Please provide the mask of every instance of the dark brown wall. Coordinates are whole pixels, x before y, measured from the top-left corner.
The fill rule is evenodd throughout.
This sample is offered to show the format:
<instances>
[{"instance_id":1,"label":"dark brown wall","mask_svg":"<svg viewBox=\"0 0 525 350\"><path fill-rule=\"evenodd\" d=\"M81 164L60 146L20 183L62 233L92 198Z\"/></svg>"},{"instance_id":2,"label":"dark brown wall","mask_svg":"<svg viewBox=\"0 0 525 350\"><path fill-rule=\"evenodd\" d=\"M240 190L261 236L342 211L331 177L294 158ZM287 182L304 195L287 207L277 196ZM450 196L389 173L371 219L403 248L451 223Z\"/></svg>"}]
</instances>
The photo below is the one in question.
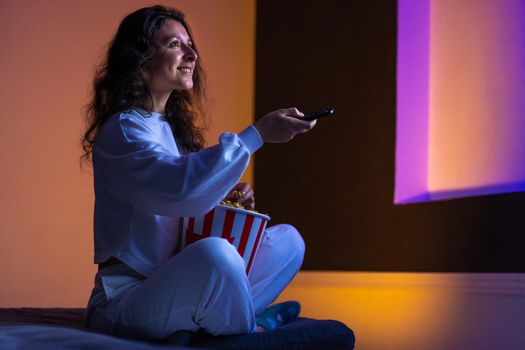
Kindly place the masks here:
<instances>
[{"instance_id":1,"label":"dark brown wall","mask_svg":"<svg viewBox=\"0 0 525 350\"><path fill-rule=\"evenodd\" d=\"M286 222L295 225L302 233L307 245L304 269L322 270L419 271L525 271L522 236L525 232L525 194L496 195L430 203L393 206L395 144L396 2L384 0L367 1L307 0L259 0L257 7L256 96L256 116L280 107L296 106L305 112L333 105L337 111L335 118L320 121L311 133L299 136L287 145L267 145L255 155L255 181L258 210L269 212L273 224Z\"/></svg>"}]
</instances>

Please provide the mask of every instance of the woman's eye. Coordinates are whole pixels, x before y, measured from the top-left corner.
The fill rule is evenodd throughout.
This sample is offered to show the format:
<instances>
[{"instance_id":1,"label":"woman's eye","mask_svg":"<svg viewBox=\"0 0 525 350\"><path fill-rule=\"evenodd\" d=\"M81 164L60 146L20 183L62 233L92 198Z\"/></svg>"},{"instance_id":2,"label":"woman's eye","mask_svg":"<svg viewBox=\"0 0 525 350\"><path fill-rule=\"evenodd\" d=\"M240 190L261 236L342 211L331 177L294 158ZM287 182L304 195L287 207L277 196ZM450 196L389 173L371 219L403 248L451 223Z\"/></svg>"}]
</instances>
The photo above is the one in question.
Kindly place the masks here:
<instances>
[{"instance_id":1,"label":"woman's eye","mask_svg":"<svg viewBox=\"0 0 525 350\"><path fill-rule=\"evenodd\" d=\"M168 46L171 47L181 47L181 42L177 40L170 42Z\"/></svg>"}]
</instances>

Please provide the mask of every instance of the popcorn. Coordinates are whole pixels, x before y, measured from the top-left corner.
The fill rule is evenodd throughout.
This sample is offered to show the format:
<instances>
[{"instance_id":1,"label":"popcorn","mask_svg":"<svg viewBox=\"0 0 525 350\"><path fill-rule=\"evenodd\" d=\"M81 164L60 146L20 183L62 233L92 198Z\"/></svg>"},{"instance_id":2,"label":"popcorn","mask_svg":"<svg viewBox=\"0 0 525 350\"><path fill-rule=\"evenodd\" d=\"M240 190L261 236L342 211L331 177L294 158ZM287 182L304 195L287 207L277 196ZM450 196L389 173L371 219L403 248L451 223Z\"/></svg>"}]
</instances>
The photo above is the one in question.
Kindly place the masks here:
<instances>
[{"instance_id":1,"label":"popcorn","mask_svg":"<svg viewBox=\"0 0 525 350\"><path fill-rule=\"evenodd\" d=\"M240 199L244 198L243 197L243 193L240 191L234 191L232 192L233 196L236 200L232 201L225 199L220 202L220 205L228 206L230 207L248 210L254 212L258 212L255 210L251 210L247 209L240 203Z\"/></svg>"}]
</instances>

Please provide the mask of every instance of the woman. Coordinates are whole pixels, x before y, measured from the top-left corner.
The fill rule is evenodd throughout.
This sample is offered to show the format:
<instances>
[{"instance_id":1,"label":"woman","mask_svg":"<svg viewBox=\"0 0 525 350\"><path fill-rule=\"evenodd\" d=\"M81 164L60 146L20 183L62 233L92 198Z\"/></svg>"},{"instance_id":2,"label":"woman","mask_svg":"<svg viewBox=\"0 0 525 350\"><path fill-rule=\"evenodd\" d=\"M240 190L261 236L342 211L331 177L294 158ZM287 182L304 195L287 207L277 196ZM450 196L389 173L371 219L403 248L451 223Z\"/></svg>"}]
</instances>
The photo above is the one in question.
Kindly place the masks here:
<instances>
[{"instance_id":1,"label":"woman","mask_svg":"<svg viewBox=\"0 0 525 350\"><path fill-rule=\"evenodd\" d=\"M251 209L254 205L253 192L247 184L236 184L247 166L251 155L266 142L287 142L297 134L310 130L316 123L299 120L304 115L294 108L284 109L267 114L238 134L226 133L221 136L218 145L203 149L203 138L197 115L203 94L203 73L196 44L182 13L174 9L156 6L135 11L123 20L109 48L105 62L98 71L94 83L94 96L88 111L89 127L83 138L84 156L93 160L95 193L95 263L100 264L86 312L87 326L100 331L160 340L182 330L194 332L200 329L215 335L249 333L257 330L257 323L268 330L298 314L297 304L267 308L299 270L304 255L304 244L298 232L288 224L267 228L249 278L245 274L244 262L232 245L220 238L205 238L180 251L177 234L180 217L201 215L212 209L222 199L240 190L242 203Z\"/></svg>"}]
</instances>

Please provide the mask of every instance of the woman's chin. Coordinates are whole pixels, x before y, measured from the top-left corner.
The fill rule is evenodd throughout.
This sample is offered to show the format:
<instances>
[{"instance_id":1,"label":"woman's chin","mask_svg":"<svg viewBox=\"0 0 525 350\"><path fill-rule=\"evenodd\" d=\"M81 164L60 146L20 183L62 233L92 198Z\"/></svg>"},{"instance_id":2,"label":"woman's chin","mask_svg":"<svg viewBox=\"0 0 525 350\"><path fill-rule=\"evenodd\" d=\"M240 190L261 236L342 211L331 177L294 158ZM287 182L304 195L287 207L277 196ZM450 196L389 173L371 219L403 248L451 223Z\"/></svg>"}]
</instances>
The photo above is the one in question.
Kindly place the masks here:
<instances>
[{"instance_id":1,"label":"woman's chin","mask_svg":"<svg viewBox=\"0 0 525 350\"><path fill-rule=\"evenodd\" d=\"M179 84L175 90L183 91L187 90L191 90L193 87L193 82L189 83L187 83Z\"/></svg>"}]
</instances>

